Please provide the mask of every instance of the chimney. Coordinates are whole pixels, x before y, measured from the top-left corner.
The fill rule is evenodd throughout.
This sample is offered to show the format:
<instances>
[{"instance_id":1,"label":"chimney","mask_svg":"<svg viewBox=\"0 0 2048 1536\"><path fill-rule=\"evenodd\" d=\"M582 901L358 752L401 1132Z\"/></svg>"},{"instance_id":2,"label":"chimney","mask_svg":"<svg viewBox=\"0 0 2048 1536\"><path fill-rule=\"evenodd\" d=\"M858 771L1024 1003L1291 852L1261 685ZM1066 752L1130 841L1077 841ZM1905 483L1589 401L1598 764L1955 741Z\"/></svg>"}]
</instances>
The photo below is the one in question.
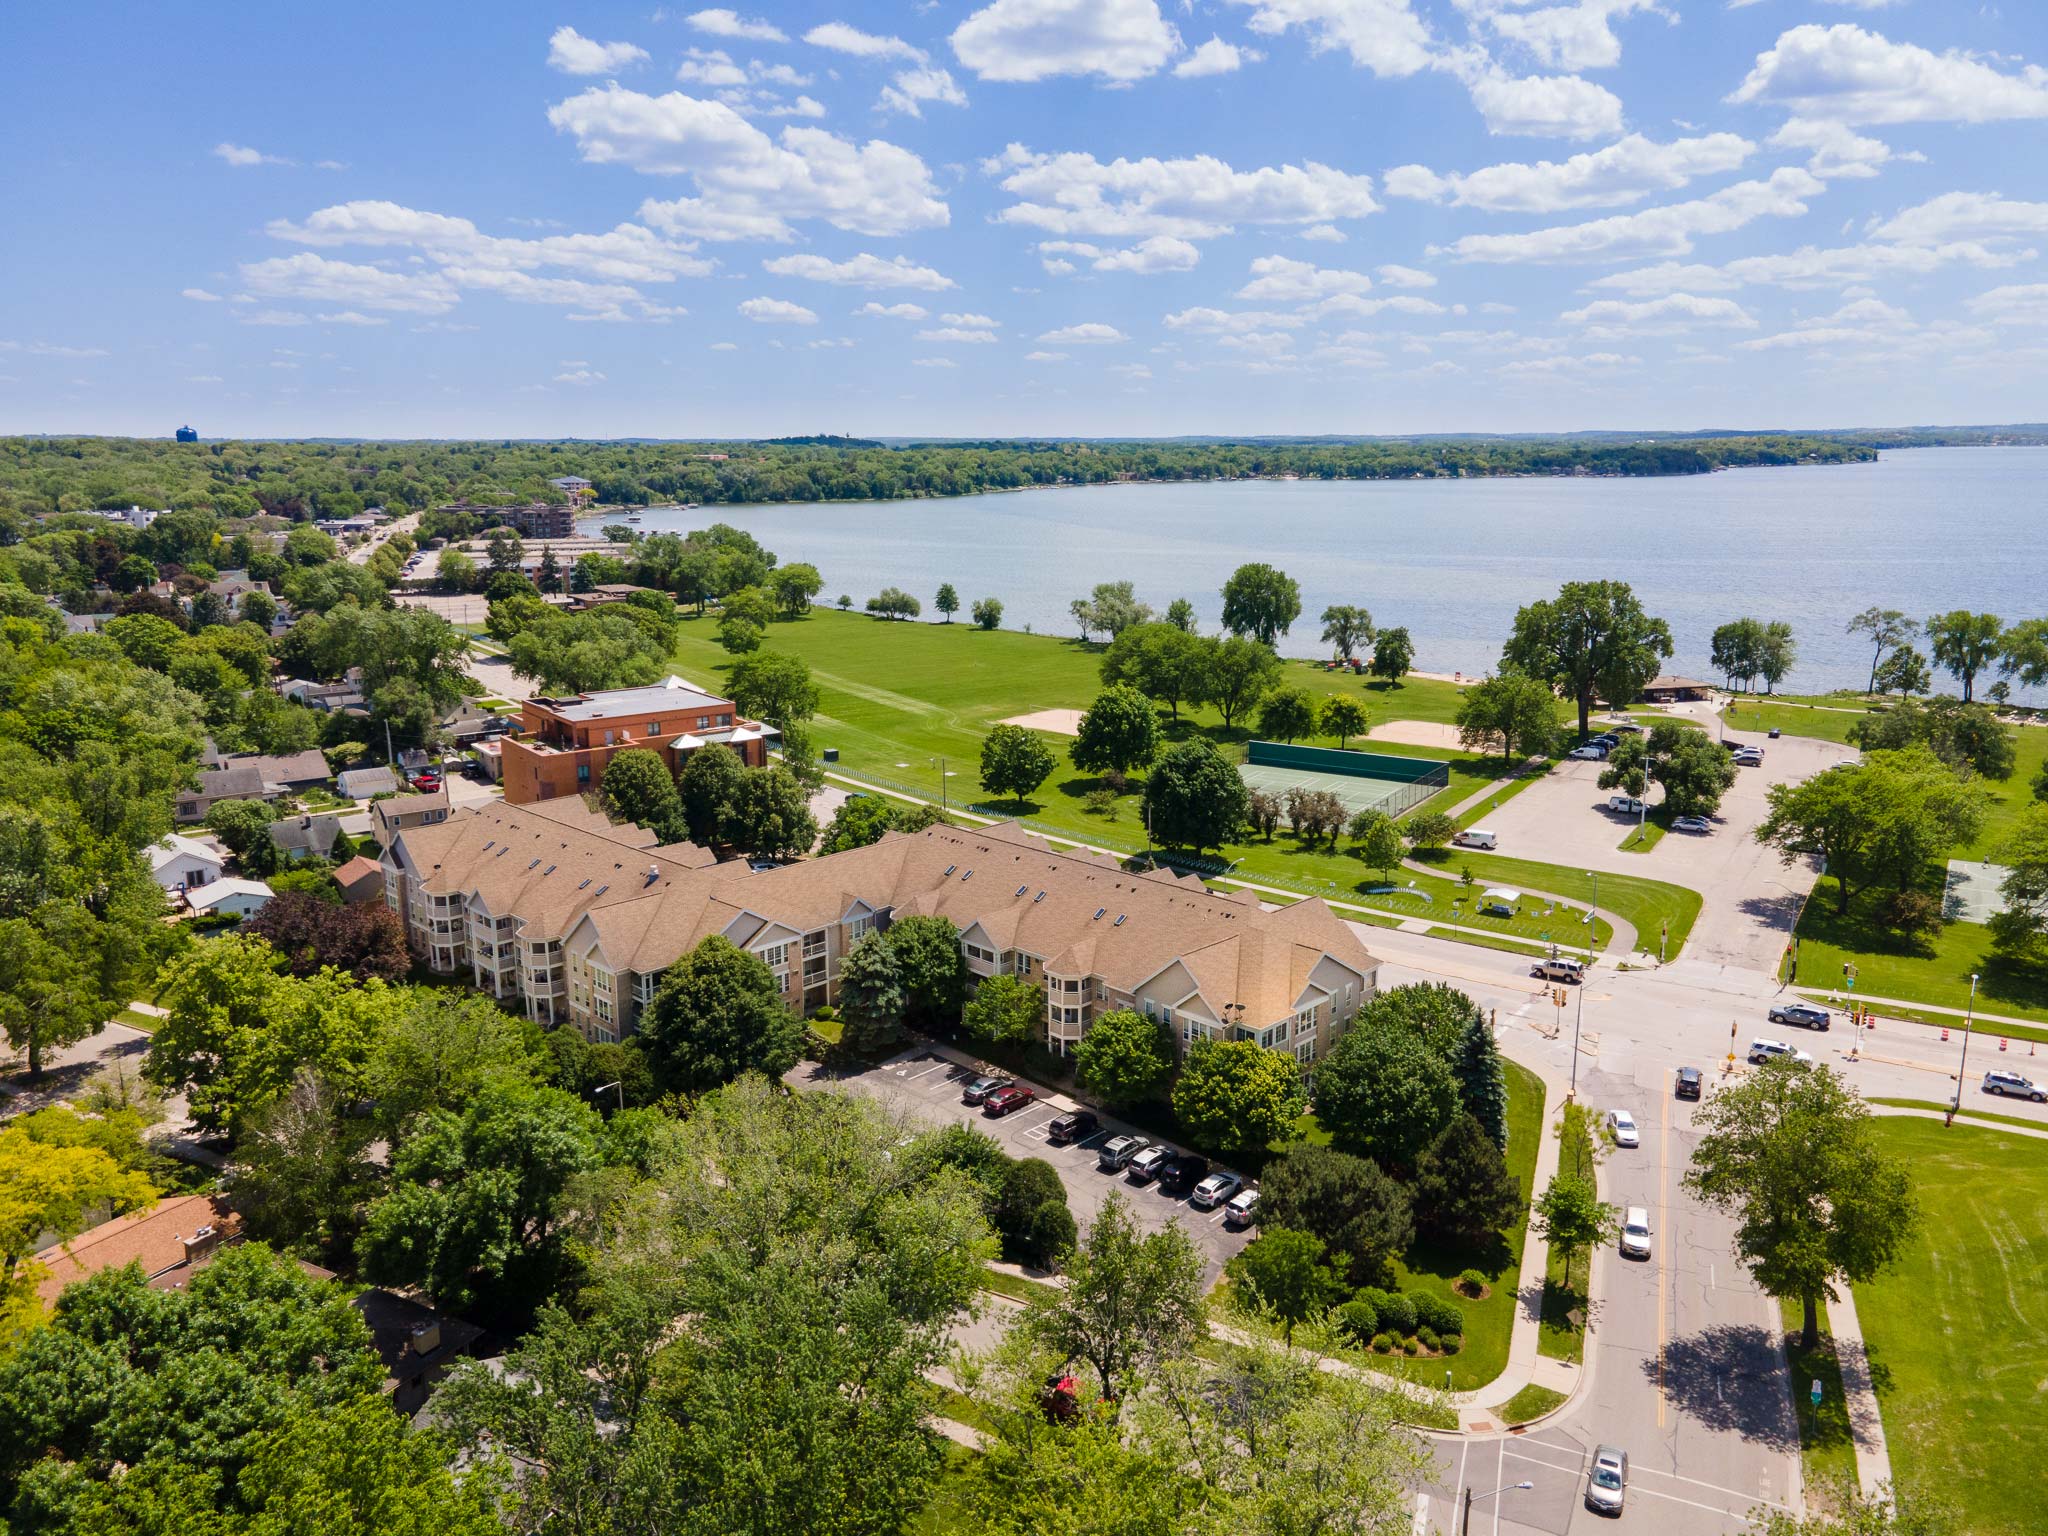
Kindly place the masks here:
<instances>
[{"instance_id":1,"label":"chimney","mask_svg":"<svg viewBox=\"0 0 2048 1536\"><path fill-rule=\"evenodd\" d=\"M410 1338L410 1346L416 1356L423 1357L430 1354L439 1348L442 1342L440 1321L437 1319L414 1328Z\"/></svg>"},{"instance_id":2,"label":"chimney","mask_svg":"<svg viewBox=\"0 0 2048 1536\"><path fill-rule=\"evenodd\" d=\"M185 1262L190 1263L211 1253L220 1245L221 1235L218 1229L210 1224L199 1227L190 1237L180 1237Z\"/></svg>"}]
</instances>

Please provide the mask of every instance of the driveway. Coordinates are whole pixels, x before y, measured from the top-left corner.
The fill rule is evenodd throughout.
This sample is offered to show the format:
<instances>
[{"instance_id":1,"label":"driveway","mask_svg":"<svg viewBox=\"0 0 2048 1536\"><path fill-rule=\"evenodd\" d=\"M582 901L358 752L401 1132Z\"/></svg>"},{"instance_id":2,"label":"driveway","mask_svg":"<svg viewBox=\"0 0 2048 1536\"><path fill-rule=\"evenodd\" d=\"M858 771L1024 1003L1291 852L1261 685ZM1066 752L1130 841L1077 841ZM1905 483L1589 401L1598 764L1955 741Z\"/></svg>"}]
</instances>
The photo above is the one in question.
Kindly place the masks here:
<instances>
[{"instance_id":1,"label":"driveway","mask_svg":"<svg viewBox=\"0 0 2048 1536\"><path fill-rule=\"evenodd\" d=\"M1775 850L1756 842L1753 835L1766 812L1770 785L1801 780L1855 755L1854 749L1814 739L1787 737L1774 741L1730 731L1729 741L1753 741L1766 751L1763 766L1739 769L1708 834L1669 833L1648 853L1626 852L1619 846L1634 829L1635 819L1605 809L1610 792L1597 786L1602 762L1566 761L1487 818L1484 826L1498 834L1500 854L1542 862L1659 879L1701 892L1704 906L1685 950L1688 960L1767 973L1773 971L1801 904L1817 874L1810 862L1784 866ZM1645 932L1638 941L1654 950L1657 934ZM1649 798L1654 806L1662 795L1654 785Z\"/></svg>"},{"instance_id":2,"label":"driveway","mask_svg":"<svg viewBox=\"0 0 2048 1536\"><path fill-rule=\"evenodd\" d=\"M933 1050L918 1047L869 1070L839 1077L812 1063L801 1063L787 1077L794 1086L844 1089L877 1097L910 1119L930 1125L968 1124L997 1139L1014 1158L1036 1157L1050 1163L1061 1176L1075 1220L1085 1231L1111 1189L1122 1191L1142 1226L1153 1231L1178 1221L1203 1255L1205 1288L1220 1275L1223 1265L1252 1239L1252 1230L1232 1231L1223 1226L1223 1211L1200 1212L1154 1185L1135 1185L1123 1176L1100 1173L1096 1165L1096 1149L1112 1135L1131 1128L1104 1115L1102 1131L1082 1143L1054 1148L1046 1140L1046 1125L1065 1109L1078 1107L1072 1099L1034 1083L1040 1097L1028 1107L995 1120L960 1102L963 1085L983 1072L980 1066L962 1065Z\"/></svg>"}]
</instances>

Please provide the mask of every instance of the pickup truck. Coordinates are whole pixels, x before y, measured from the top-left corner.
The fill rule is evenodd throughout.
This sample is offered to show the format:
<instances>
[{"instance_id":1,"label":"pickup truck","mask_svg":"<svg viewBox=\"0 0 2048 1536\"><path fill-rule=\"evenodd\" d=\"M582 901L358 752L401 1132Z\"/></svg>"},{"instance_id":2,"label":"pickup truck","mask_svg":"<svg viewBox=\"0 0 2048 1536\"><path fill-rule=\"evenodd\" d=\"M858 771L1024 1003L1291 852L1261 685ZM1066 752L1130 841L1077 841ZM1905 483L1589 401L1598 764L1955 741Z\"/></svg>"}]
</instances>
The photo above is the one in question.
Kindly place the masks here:
<instances>
[{"instance_id":1,"label":"pickup truck","mask_svg":"<svg viewBox=\"0 0 2048 1536\"><path fill-rule=\"evenodd\" d=\"M1607 810L1627 815L1640 815L1646 811L1646 803L1640 799L1625 795L1612 795L1607 802Z\"/></svg>"}]
</instances>

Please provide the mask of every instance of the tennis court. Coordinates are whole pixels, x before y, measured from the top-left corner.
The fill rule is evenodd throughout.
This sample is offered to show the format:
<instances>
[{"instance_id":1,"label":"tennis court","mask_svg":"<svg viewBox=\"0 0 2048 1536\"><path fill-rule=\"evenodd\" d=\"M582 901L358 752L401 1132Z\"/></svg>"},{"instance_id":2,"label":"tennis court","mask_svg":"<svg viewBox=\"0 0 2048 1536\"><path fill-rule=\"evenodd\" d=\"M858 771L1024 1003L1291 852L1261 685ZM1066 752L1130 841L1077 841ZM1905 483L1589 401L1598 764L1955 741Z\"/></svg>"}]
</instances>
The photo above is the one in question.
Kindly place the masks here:
<instances>
[{"instance_id":1,"label":"tennis court","mask_svg":"<svg viewBox=\"0 0 2048 1536\"><path fill-rule=\"evenodd\" d=\"M1422 803L1448 784L1448 771L1443 763L1432 760L1255 741L1248 744L1248 759L1238 770L1248 788L1285 796L1290 790L1327 791L1341 800L1349 816L1371 808L1396 816Z\"/></svg>"}]
</instances>

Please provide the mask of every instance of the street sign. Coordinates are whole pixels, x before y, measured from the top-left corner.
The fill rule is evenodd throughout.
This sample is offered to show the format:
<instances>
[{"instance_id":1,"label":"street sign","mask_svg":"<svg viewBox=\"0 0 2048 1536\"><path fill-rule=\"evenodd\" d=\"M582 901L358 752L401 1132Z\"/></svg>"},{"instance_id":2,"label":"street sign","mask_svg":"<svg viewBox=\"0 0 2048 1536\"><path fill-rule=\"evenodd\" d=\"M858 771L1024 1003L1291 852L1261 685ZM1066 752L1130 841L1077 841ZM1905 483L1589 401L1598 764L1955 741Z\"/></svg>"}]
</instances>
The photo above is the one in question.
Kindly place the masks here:
<instances>
[{"instance_id":1,"label":"street sign","mask_svg":"<svg viewBox=\"0 0 2048 1536\"><path fill-rule=\"evenodd\" d=\"M1821 1382L1817 1378L1812 1380L1810 1388L1810 1395L1811 1401L1815 1407L1819 1406L1823 1398L1823 1391Z\"/></svg>"}]
</instances>

